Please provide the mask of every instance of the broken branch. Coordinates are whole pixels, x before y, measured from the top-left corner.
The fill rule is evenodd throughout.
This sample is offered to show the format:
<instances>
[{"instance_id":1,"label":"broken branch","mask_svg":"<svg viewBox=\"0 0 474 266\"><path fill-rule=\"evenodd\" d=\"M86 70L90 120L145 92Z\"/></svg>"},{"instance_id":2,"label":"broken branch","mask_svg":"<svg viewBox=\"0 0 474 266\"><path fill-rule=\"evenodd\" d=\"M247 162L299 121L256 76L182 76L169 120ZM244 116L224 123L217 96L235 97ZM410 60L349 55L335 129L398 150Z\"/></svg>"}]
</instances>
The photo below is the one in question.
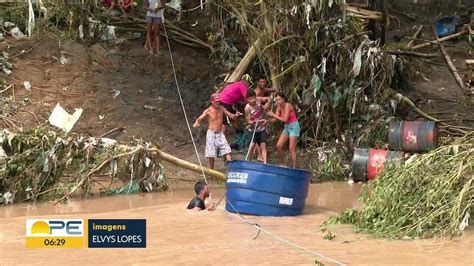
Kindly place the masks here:
<instances>
[{"instance_id":1,"label":"broken branch","mask_svg":"<svg viewBox=\"0 0 474 266\"><path fill-rule=\"evenodd\" d=\"M410 40L406 47L409 48L411 48L414 44L415 40L414 39L418 37L421 32L423 28L423 25L420 25L415 33L412 38L414 38Z\"/></svg>"},{"instance_id":2,"label":"broken branch","mask_svg":"<svg viewBox=\"0 0 474 266\"><path fill-rule=\"evenodd\" d=\"M462 93L467 94L468 92L467 88L465 87L461 77L459 75L456 68L452 62L452 61L449 55L442 44L441 45L440 40L437 35L436 32L435 28L433 26L433 31L436 38L438 42L439 47L445 59L445 60L449 67L452 73L462 92Z\"/></svg>"},{"instance_id":3,"label":"broken branch","mask_svg":"<svg viewBox=\"0 0 474 266\"><path fill-rule=\"evenodd\" d=\"M434 41L432 41L422 44L417 45L412 47L412 50L414 50L429 46L433 44L435 44L443 42L454 39L458 37L467 33L468 33L468 29L464 29L460 31L460 32L440 38ZM437 37L436 33L435 32L435 37Z\"/></svg>"},{"instance_id":4,"label":"broken branch","mask_svg":"<svg viewBox=\"0 0 474 266\"><path fill-rule=\"evenodd\" d=\"M387 52L390 54L397 55L412 56L426 58L433 58L437 56L436 54L430 53L421 53L408 51L398 50L399 51L388 50Z\"/></svg>"}]
</instances>

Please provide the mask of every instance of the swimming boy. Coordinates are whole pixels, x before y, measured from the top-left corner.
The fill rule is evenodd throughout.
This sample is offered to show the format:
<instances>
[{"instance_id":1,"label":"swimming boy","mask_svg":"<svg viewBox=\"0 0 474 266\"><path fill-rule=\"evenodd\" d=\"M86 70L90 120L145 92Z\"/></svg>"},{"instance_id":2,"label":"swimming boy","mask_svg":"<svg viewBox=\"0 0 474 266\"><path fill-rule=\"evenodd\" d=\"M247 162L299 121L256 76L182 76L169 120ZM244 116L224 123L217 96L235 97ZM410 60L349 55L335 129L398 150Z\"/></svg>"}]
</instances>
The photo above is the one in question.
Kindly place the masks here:
<instances>
[{"instance_id":1,"label":"swimming boy","mask_svg":"<svg viewBox=\"0 0 474 266\"><path fill-rule=\"evenodd\" d=\"M220 103L219 94L215 93L210 96L211 106L208 108L198 117L192 127L199 127L201 122L204 118L208 117L208 128L206 136L206 140L205 157L209 159L209 165L211 169L215 169L214 168L215 157L219 154L217 152L225 157L227 161L231 161L231 149L229 145L223 132L223 125L224 115L228 115L232 120L241 115L238 111L235 115L226 110Z\"/></svg>"}]
</instances>

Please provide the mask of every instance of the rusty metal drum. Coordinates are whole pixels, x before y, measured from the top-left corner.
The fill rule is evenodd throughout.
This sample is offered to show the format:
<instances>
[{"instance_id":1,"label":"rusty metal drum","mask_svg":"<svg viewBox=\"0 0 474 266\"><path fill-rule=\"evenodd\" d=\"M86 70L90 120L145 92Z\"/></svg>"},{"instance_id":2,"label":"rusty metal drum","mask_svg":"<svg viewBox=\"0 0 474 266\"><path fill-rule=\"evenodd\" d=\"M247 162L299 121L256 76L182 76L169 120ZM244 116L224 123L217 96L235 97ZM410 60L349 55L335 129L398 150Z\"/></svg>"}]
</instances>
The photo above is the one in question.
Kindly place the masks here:
<instances>
[{"instance_id":1,"label":"rusty metal drum","mask_svg":"<svg viewBox=\"0 0 474 266\"><path fill-rule=\"evenodd\" d=\"M390 149L408 152L428 152L438 147L438 126L436 122L428 121L391 121L388 132L388 140Z\"/></svg>"},{"instance_id":2,"label":"rusty metal drum","mask_svg":"<svg viewBox=\"0 0 474 266\"><path fill-rule=\"evenodd\" d=\"M391 151L380 149L366 149L356 148L353 155L352 164L352 169L353 177L354 181L367 181L374 180L383 170L386 162L390 162L401 159L405 156L403 152L395 151Z\"/></svg>"}]
</instances>

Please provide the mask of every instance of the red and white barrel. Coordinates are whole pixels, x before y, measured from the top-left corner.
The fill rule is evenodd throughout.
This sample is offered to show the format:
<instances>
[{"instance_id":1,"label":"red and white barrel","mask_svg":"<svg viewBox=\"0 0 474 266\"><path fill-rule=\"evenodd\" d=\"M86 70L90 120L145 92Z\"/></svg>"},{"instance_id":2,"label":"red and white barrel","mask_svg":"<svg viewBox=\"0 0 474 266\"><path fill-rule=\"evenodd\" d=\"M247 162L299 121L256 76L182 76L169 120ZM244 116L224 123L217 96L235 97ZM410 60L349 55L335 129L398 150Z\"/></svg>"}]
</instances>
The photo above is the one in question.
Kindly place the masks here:
<instances>
[{"instance_id":1,"label":"red and white barrel","mask_svg":"<svg viewBox=\"0 0 474 266\"><path fill-rule=\"evenodd\" d=\"M385 163L401 159L405 156L403 152L383 150L384 149L366 149L356 148L353 155L352 164L352 169L353 177L352 175L354 181L366 181L373 180L383 171Z\"/></svg>"}]
</instances>

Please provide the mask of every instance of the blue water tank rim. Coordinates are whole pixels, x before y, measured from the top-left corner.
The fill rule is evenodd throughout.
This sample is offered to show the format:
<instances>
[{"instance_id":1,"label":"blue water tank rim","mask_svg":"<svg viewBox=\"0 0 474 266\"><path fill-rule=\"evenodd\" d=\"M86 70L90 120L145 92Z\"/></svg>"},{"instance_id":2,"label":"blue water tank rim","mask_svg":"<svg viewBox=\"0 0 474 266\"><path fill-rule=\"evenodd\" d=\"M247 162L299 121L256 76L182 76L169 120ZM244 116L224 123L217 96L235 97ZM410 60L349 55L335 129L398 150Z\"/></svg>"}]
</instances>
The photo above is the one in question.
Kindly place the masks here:
<instances>
[{"instance_id":1,"label":"blue water tank rim","mask_svg":"<svg viewBox=\"0 0 474 266\"><path fill-rule=\"evenodd\" d=\"M281 196L294 198L305 199L307 198L307 195L289 194L288 194L284 192L279 192L277 193L266 190L254 188L250 188L245 186L231 186L233 187L228 187L227 190L247 190L251 191L267 193Z\"/></svg>"},{"instance_id":2,"label":"blue water tank rim","mask_svg":"<svg viewBox=\"0 0 474 266\"><path fill-rule=\"evenodd\" d=\"M238 160L234 160L227 163L228 169L233 168L241 168L253 170L258 171L262 171L262 167L266 169L262 172L268 172L270 173L293 177L307 179L313 174L311 172L306 170L295 168L291 168L257 162L246 161ZM288 174L292 172L297 174ZM239 166L239 164L242 165L243 166Z\"/></svg>"}]
</instances>

